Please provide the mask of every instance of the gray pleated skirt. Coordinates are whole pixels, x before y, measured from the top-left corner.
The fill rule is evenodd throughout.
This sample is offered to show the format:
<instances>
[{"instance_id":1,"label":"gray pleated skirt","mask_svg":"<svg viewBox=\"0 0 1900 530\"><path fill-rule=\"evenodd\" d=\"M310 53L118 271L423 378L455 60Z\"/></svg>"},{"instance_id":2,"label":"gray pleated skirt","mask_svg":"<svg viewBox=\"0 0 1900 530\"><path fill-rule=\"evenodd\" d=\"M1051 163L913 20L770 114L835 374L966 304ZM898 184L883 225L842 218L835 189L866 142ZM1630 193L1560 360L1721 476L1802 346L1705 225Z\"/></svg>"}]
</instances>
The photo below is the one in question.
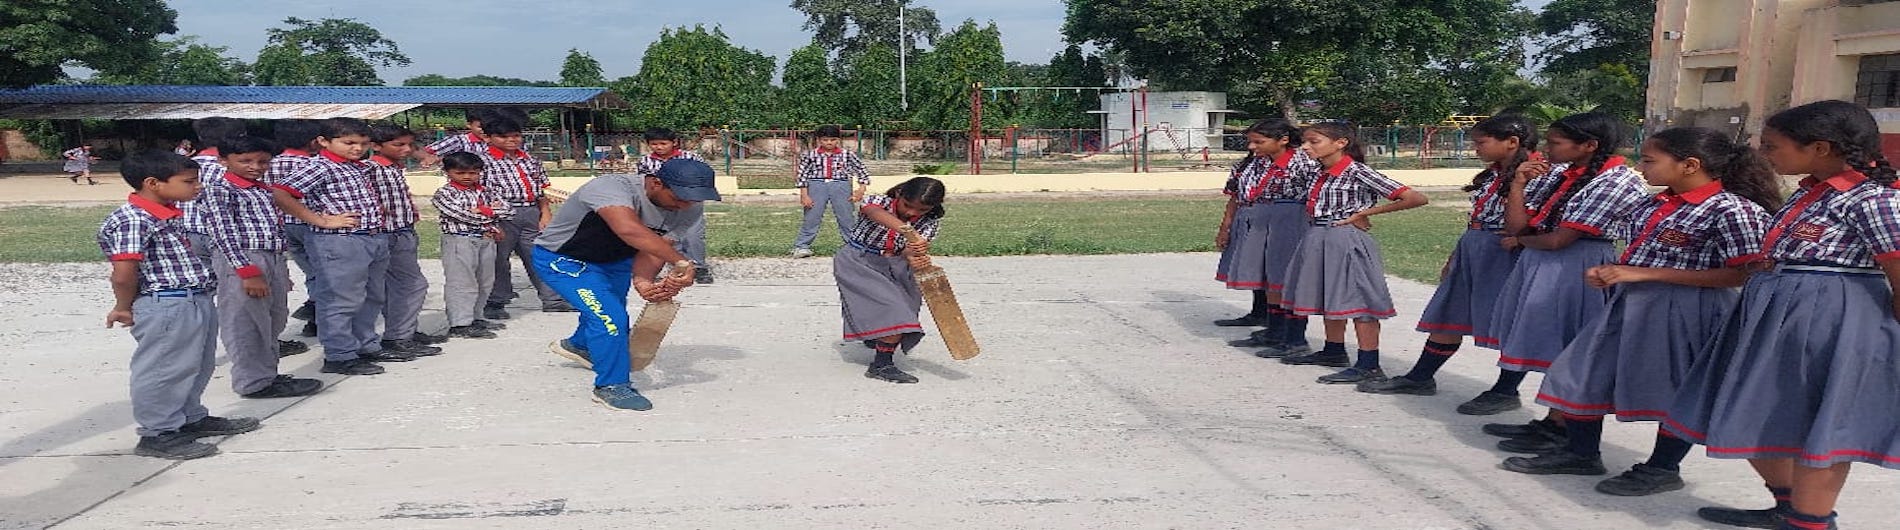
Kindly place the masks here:
<instances>
[{"instance_id":1,"label":"gray pleated skirt","mask_svg":"<svg viewBox=\"0 0 1900 530\"><path fill-rule=\"evenodd\" d=\"M1584 327L1602 313L1609 296L1607 291L1591 287L1584 280L1585 271L1594 266L1610 263L1614 260L1614 248L1610 241L1597 239L1581 239L1560 250L1524 249L1498 296L1491 329L1499 339L1496 346L1487 346L1500 350L1499 367L1516 371L1545 371Z\"/></svg>"},{"instance_id":2,"label":"gray pleated skirt","mask_svg":"<svg viewBox=\"0 0 1900 530\"><path fill-rule=\"evenodd\" d=\"M1283 200L1265 204L1266 224L1268 232L1265 242L1265 267L1264 278L1266 291L1277 293L1284 292L1289 268L1305 235L1312 227L1302 201Z\"/></svg>"},{"instance_id":3,"label":"gray pleated skirt","mask_svg":"<svg viewBox=\"0 0 1900 530\"><path fill-rule=\"evenodd\" d=\"M904 257L875 254L847 245L837 251L833 259L833 271L840 296L843 321L843 339L851 341L867 341L902 334L901 349L907 352L916 346L925 335L919 319L922 302L921 293L908 262Z\"/></svg>"},{"instance_id":4,"label":"gray pleated skirt","mask_svg":"<svg viewBox=\"0 0 1900 530\"><path fill-rule=\"evenodd\" d=\"M1569 414L1594 416L1615 415L1619 421L1660 421L1675 398L1676 392L1695 361L1712 341L1739 299L1737 289L1707 288L1652 282L1618 285L1602 315L1592 321L1549 367L1536 402Z\"/></svg>"},{"instance_id":5,"label":"gray pleated skirt","mask_svg":"<svg viewBox=\"0 0 1900 530\"><path fill-rule=\"evenodd\" d=\"M1384 275L1382 257L1375 242L1364 230L1351 226L1312 227L1299 244L1289 268L1284 305L1299 315L1317 315L1330 320L1387 319L1396 314Z\"/></svg>"},{"instance_id":6,"label":"gray pleated skirt","mask_svg":"<svg viewBox=\"0 0 1900 530\"><path fill-rule=\"evenodd\" d=\"M1745 287L1740 304L1704 356L1690 370L1664 422L1665 428L1681 437L1707 446L1708 455L1717 458L1791 458L1803 466L1825 467L1844 462L1862 462L1900 470L1900 325L1894 321L1889 284L1880 274L1836 274L1786 271L1756 274Z\"/></svg>"},{"instance_id":7,"label":"gray pleated skirt","mask_svg":"<svg viewBox=\"0 0 1900 530\"><path fill-rule=\"evenodd\" d=\"M68 173L81 173L89 171L90 161L74 159L65 161L63 165L63 172Z\"/></svg>"},{"instance_id":8,"label":"gray pleated skirt","mask_svg":"<svg viewBox=\"0 0 1900 530\"><path fill-rule=\"evenodd\" d=\"M1500 243L1503 236L1493 231L1481 229L1469 229L1460 238L1449 260L1447 270L1421 316L1416 330L1426 333L1471 336L1477 346L1496 347L1498 340L1492 329L1494 310L1502 287L1517 261L1516 253L1503 248Z\"/></svg>"},{"instance_id":9,"label":"gray pleated skirt","mask_svg":"<svg viewBox=\"0 0 1900 530\"><path fill-rule=\"evenodd\" d=\"M1266 214L1267 208L1263 202L1239 207L1236 211L1234 221L1230 229L1223 280L1228 289L1241 290L1265 290L1264 276L1266 268L1266 241L1269 231Z\"/></svg>"}]
</instances>

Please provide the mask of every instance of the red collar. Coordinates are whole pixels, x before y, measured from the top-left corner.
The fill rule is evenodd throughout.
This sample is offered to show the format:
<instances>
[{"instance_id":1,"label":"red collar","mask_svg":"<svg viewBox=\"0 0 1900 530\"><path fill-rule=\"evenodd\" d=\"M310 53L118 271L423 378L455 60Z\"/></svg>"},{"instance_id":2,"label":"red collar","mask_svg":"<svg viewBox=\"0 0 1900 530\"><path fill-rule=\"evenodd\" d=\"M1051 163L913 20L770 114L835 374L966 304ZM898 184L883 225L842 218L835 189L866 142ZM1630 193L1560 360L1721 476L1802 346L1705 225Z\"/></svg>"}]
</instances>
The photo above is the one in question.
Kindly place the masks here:
<instances>
[{"instance_id":1,"label":"red collar","mask_svg":"<svg viewBox=\"0 0 1900 530\"><path fill-rule=\"evenodd\" d=\"M842 146L837 148L830 149L820 148L816 149L819 153L824 154L839 154L843 152Z\"/></svg>"},{"instance_id":2,"label":"red collar","mask_svg":"<svg viewBox=\"0 0 1900 530\"><path fill-rule=\"evenodd\" d=\"M1288 166L1292 157L1294 156L1295 150L1290 148L1288 149L1284 149L1280 154L1275 157L1274 165L1284 168Z\"/></svg>"},{"instance_id":3,"label":"red collar","mask_svg":"<svg viewBox=\"0 0 1900 530\"><path fill-rule=\"evenodd\" d=\"M128 202L133 205L138 207L150 215L160 220L167 220L179 217L181 215L181 211L173 205L169 205L156 202L147 199L135 193L128 195Z\"/></svg>"},{"instance_id":4,"label":"red collar","mask_svg":"<svg viewBox=\"0 0 1900 530\"><path fill-rule=\"evenodd\" d=\"M473 186L465 186L452 180L449 181L449 185L456 189L466 191L479 191L483 189L479 183Z\"/></svg>"},{"instance_id":5,"label":"red collar","mask_svg":"<svg viewBox=\"0 0 1900 530\"><path fill-rule=\"evenodd\" d=\"M473 132L466 133L466 136L468 141L473 145L479 145L484 144L483 139Z\"/></svg>"},{"instance_id":6,"label":"red collar","mask_svg":"<svg viewBox=\"0 0 1900 530\"><path fill-rule=\"evenodd\" d=\"M1356 161L1349 156L1342 156L1341 159L1326 170L1327 174L1334 177L1338 177Z\"/></svg>"},{"instance_id":7,"label":"red collar","mask_svg":"<svg viewBox=\"0 0 1900 530\"><path fill-rule=\"evenodd\" d=\"M251 188L261 185L261 182L244 177L232 172L227 171L222 175L226 180L237 187L244 188Z\"/></svg>"},{"instance_id":8,"label":"red collar","mask_svg":"<svg viewBox=\"0 0 1900 530\"><path fill-rule=\"evenodd\" d=\"M682 150L675 148L670 154L663 156L656 153L649 153L648 156L658 160L665 161L678 157L682 152Z\"/></svg>"},{"instance_id":9,"label":"red collar","mask_svg":"<svg viewBox=\"0 0 1900 530\"><path fill-rule=\"evenodd\" d=\"M345 158L326 149L320 153L321 156L333 162L346 164L355 163L362 163L358 160L352 160Z\"/></svg>"},{"instance_id":10,"label":"red collar","mask_svg":"<svg viewBox=\"0 0 1900 530\"><path fill-rule=\"evenodd\" d=\"M217 148L213 147L214 148L209 148L199 151L195 156L204 156L217 157L219 156L219 152Z\"/></svg>"},{"instance_id":11,"label":"red collar","mask_svg":"<svg viewBox=\"0 0 1900 530\"><path fill-rule=\"evenodd\" d=\"M510 157L511 155L515 158L528 158L524 151L517 150L512 153L505 152L498 148L491 145L487 145L487 151L492 157L505 159Z\"/></svg>"},{"instance_id":12,"label":"red collar","mask_svg":"<svg viewBox=\"0 0 1900 530\"><path fill-rule=\"evenodd\" d=\"M378 165L386 167L396 166L395 162L381 155L373 155L370 159L370 161Z\"/></svg>"},{"instance_id":13,"label":"red collar","mask_svg":"<svg viewBox=\"0 0 1900 530\"><path fill-rule=\"evenodd\" d=\"M1704 185L1684 194L1678 194L1670 190L1657 194L1657 199L1667 202L1685 202L1691 204L1700 204L1717 194L1721 193L1724 189L1722 182L1718 180Z\"/></svg>"},{"instance_id":14,"label":"red collar","mask_svg":"<svg viewBox=\"0 0 1900 530\"><path fill-rule=\"evenodd\" d=\"M1801 187L1811 189L1821 184L1825 184L1839 191L1845 191L1867 180L1867 176L1853 169L1848 169L1826 179L1821 179L1811 176L1803 179L1800 184Z\"/></svg>"},{"instance_id":15,"label":"red collar","mask_svg":"<svg viewBox=\"0 0 1900 530\"><path fill-rule=\"evenodd\" d=\"M1587 164L1576 164L1571 167L1566 169L1563 175L1565 179L1571 179L1581 177L1587 168ZM1620 166L1625 165L1626 161L1621 155L1614 155L1607 160L1603 166L1599 168L1599 174L1603 171Z\"/></svg>"},{"instance_id":16,"label":"red collar","mask_svg":"<svg viewBox=\"0 0 1900 530\"><path fill-rule=\"evenodd\" d=\"M280 154L280 156L286 156L307 157L311 156L311 153L303 149L285 148Z\"/></svg>"}]
</instances>

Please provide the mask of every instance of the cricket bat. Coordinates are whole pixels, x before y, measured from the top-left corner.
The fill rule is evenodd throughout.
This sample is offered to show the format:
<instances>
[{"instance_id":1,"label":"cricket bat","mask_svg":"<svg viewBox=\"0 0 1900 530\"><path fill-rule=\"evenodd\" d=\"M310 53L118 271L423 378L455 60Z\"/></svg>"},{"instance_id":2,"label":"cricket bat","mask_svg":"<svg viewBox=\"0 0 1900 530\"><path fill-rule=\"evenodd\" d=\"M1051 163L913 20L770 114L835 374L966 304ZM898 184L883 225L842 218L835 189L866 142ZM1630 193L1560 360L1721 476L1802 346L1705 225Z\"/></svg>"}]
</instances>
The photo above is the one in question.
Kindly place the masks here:
<instances>
[{"instance_id":1,"label":"cricket bat","mask_svg":"<svg viewBox=\"0 0 1900 530\"><path fill-rule=\"evenodd\" d=\"M958 360L968 360L980 354L981 350L966 320L945 272L942 268L933 264L913 271L914 279L918 282L922 296L952 358ZM917 239L922 237L913 229L905 227L904 232L907 238Z\"/></svg>"},{"instance_id":2,"label":"cricket bat","mask_svg":"<svg viewBox=\"0 0 1900 530\"><path fill-rule=\"evenodd\" d=\"M669 300L660 302L648 302L634 323L629 345L631 367L632 371L642 371L655 360L662 342L674 321L680 306L677 301Z\"/></svg>"}]
</instances>

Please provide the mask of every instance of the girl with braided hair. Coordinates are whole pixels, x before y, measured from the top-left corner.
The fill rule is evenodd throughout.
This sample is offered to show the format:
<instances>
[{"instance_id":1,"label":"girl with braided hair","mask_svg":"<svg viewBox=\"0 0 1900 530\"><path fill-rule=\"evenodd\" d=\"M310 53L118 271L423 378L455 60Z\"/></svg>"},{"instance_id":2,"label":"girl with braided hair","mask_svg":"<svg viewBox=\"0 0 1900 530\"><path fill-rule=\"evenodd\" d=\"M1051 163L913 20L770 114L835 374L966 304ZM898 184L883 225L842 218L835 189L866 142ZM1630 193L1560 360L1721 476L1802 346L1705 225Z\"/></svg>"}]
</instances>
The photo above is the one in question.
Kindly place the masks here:
<instances>
[{"instance_id":1,"label":"girl with braided hair","mask_svg":"<svg viewBox=\"0 0 1900 530\"><path fill-rule=\"evenodd\" d=\"M1513 188L1506 211L1507 231L1518 235L1504 238L1500 243L1508 248L1522 248L1518 261L1505 283L1493 316L1492 328L1498 337L1500 375L1492 388L1458 407L1460 414L1489 415L1521 408L1518 388L1528 371L1545 371L1589 322L1602 313L1610 296L1582 280L1590 268L1615 262L1616 256L1613 240L1623 238L1627 219L1651 196L1645 183L1614 151L1622 145L1624 125L1606 114L1584 113L1559 119L1546 130L1546 152L1551 161L1571 164L1548 181L1547 200L1532 203L1529 193ZM1560 448L1565 438L1561 420L1553 410L1545 419L1524 424L1490 424L1483 427L1488 434L1510 438L1499 443L1501 450L1538 454ZM1550 170L1550 163L1535 160L1520 167L1517 178L1523 180Z\"/></svg>"},{"instance_id":2,"label":"girl with braided hair","mask_svg":"<svg viewBox=\"0 0 1900 530\"><path fill-rule=\"evenodd\" d=\"M1436 395L1435 373L1452 357L1468 334L1479 344L1496 344L1491 328L1492 313L1502 282L1516 264L1516 253L1503 247L1505 198L1512 191L1508 187L1517 168L1536 157L1539 137L1530 121L1519 115L1500 115L1478 122L1472 129L1472 149L1480 159L1491 164L1462 189L1472 195L1468 229L1461 237L1441 273L1441 281L1417 324L1418 331L1430 334L1417 364L1407 374L1381 382L1363 383L1357 389L1362 392L1385 394Z\"/></svg>"},{"instance_id":3,"label":"girl with braided hair","mask_svg":"<svg viewBox=\"0 0 1900 530\"><path fill-rule=\"evenodd\" d=\"M1900 286L1900 190L1893 189L1897 172L1881 153L1880 130L1870 111L1845 101L1823 101L1792 108L1769 117L1761 138L1762 150L1779 173L1808 175L1768 228L1759 253L1748 258L1753 273L1742 292L1739 306L1689 371L1663 423L1666 430L1705 447L1712 458L1748 459L1776 499L1775 508L1752 510L1704 507L1697 515L1714 522L1745 527L1820 530L1834 525L1834 508L1853 462L1900 468L1900 321L1900 300L1892 295Z\"/></svg>"},{"instance_id":4,"label":"girl with braided hair","mask_svg":"<svg viewBox=\"0 0 1900 530\"><path fill-rule=\"evenodd\" d=\"M1719 131L1697 127L1663 130L1642 144L1640 166L1646 182L1667 189L1645 203L1625 222L1630 241L1615 264L1592 267L1584 277L1590 286L1610 292L1610 303L1554 361L1535 400L1561 413L1568 436L1563 448L1534 457L1513 457L1502 462L1505 470L1528 474L1606 475L1600 449L1605 415L1615 415L1619 421L1660 421L1684 376L1735 306L1739 288L1748 275L1743 265L1760 254L1762 234L1768 230L1769 211L1780 207L1779 177L1760 154ZM1616 477L1597 483L1598 492L1621 496L1649 495L1684 488L1678 467L1693 445L1659 428L1651 458Z\"/></svg>"}]
</instances>

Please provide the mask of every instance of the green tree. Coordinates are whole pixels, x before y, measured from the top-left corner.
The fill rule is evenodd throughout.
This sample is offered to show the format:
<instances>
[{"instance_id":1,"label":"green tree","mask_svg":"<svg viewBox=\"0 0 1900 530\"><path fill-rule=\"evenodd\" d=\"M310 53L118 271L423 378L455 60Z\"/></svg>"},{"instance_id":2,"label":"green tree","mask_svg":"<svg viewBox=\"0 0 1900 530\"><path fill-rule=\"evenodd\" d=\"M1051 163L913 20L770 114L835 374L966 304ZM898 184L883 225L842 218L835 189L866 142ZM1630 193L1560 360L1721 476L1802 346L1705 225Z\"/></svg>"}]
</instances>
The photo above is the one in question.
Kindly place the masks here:
<instances>
[{"instance_id":1,"label":"green tree","mask_svg":"<svg viewBox=\"0 0 1900 530\"><path fill-rule=\"evenodd\" d=\"M790 7L808 16L803 29L814 31L814 42L829 50L836 51L843 55L852 55L874 46L883 45L897 46L899 37L899 14L903 13L904 49L916 51L919 41L934 43L942 29L933 9L908 6L911 0L793 0Z\"/></svg>"},{"instance_id":2,"label":"green tree","mask_svg":"<svg viewBox=\"0 0 1900 530\"><path fill-rule=\"evenodd\" d=\"M789 125L804 127L828 123L837 123L847 118L842 114L839 102L839 82L837 76L832 72L826 50L815 43L796 50L787 58L782 79L783 90L778 102L782 120Z\"/></svg>"},{"instance_id":3,"label":"green tree","mask_svg":"<svg viewBox=\"0 0 1900 530\"><path fill-rule=\"evenodd\" d=\"M238 59L224 55L228 48L198 44L196 36L187 36L174 40L157 42L160 52L160 59L141 65L137 71L117 73L100 73L95 79L99 83L126 85L134 84L149 85L214 85L229 86L250 84L249 65Z\"/></svg>"},{"instance_id":4,"label":"green tree","mask_svg":"<svg viewBox=\"0 0 1900 530\"><path fill-rule=\"evenodd\" d=\"M272 52L269 63L272 85L303 84L349 86L378 86L384 83L376 74L375 67L406 66L412 63L394 42L372 27L352 19L327 18L313 21L291 16L283 21L286 27L267 29L270 46L260 53L258 65L266 65L265 52ZM281 63L286 60L301 62L306 75L295 75L298 68ZM298 55L292 58L287 51L295 49ZM302 83L285 82L293 80L306 81Z\"/></svg>"},{"instance_id":5,"label":"green tree","mask_svg":"<svg viewBox=\"0 0 1900 530\"><path fill-rule=\"evenodd\" d=\"M260 86L304 86L317 84L312 63L306 60L300 43L292 40L286 40L260 49L258 57L252 66L253 83Z\"/></svg>"},{"instance_id":6,"label":"green tree","mask_svg":"<svg viewBox=\"0 0 1900 530\"><path fill-rule=\"evenodd\" d=\"M921 75L912 75L915 86L912 92L913 110L912 122L917 126L930 129L964 130L970 127L972 86L977 83L993 83L1004 80L1009 69L1004 57L1000 31L994 23L979 27L974 20L966 20L957 28L941 37L935 48L921 57ZM986 105L986 114L993 112L1000 116L1009 114L1010 108L989 109Z\"/></svg>"},{"instance_id":7,"label":"green tree","mask_svg":"<svg viewBox=\"0 0 1900 530\"><path fill-rule=\"evenodd\" d=\"M1557 98L1559 106L1575 107L1586 101L1601 104L1601 110L1632 120L1642 117L1643 98L1647 88L1648 57L1653 27L1654 2L1650 0L1553 0L1537 15L1536 24L1543 34L1544 56L1549 57L1542 70Z\"/></svg>"},{"instance_id":8,"label":"green tree","mask_svg":"<svg viewBox=\"0 0 1900 530\"><path fill-rule=\"evenodd\" d=\"M406 79L402 86L465 86L488 87L546 87L557 86L556 83L545 81L534 81L523 79L480 75L464 77L449 77L438 74L427 74Z\"/></svg>"},{"instance_id":9,"label":"green tree","mask_svg":"<svg viewBox=\"0 0 1900 530\"><path fill-rule=\"evenodd\" d=\"M600 62L587 53L576 49L570 49L563 63L560 73L560 86L573 87L603 87L607 85Z\"/></svg>"},{"instance_id":10,"label":"green tree","mask_svg":"<svg viewBox=\"0 0 1900 530\"><path fill-rule=\"evenodd\" d=\"M840 84L838 102L843 121L875 128L902 128L905 115L899 95L898 56L894 46L878 45L840 58ZM918 80L914 74L912 80Z\"/></svg>"},{"instance_id":11,"label":"green tree","mask_svg":"<svg viewBox=\"0 0 1900 530\"><path fill-rule=\"evenodd\" d=\"M128 74L159 58L161 51L156 44L158 35L176 33L176 13L161 0L9 0L0 3L0 87L22 87L53 82L63 78L63 66L78 64L109 75Z\"/></svg>"},{"instance_id":12,"label":"green tree","mask_svg":"<svg viewBox=\"0 0 1900 530\"><path fill-rule=\"evenodd\" d=\"M1477 62L1495 62L1505 65L1504 71L1515 71L1514 53L1475 54L1470 51L1518 47L1523 27L1511 22L1524 16L1511 0L1450 0L1430 3L1405 0L1310 0L1290 3L1267 0L1216 0L1160 3L1129 0L1067 0L1069 9L1063 32L1071 42L1099 44L1124 58L1130 74L1149 78L1157 88L1189 90L1232 90L1244 101L1269 102L1283 115L1293 119L1298 102L1333 90L1350 91L1360 87L1335 86L1350 80L1344 74L1357 72L1357 80L1422 78L1454 71L1473 71Z\"/></svg>"},{"instance_id":13,"label":"green tree","mask_svg":"<svg viewBox=\"0 0 1900 530\"><path fill-rule=\"evenodd\" d=\"M1021 119L1025 125L1056 128L1081 128L1098 126L1098 118L1087 113L1099 108L1099 92L1083 90L1066 91L1064 90L1032 92L1024 95L1028 107ZM1071 44L1062 52L1051 58L1050 63L1038 76L1027 78L1035 85L1051 87L1106 87L1107 79L1103 61L1100 56L1085 55L1079 46Z\"/></svg>"},{"instance_id":14,"label":"green tree","mask_svg":"<svg viewBox=\"0 0 1900 530\"><path fill-rule=\"evenodd\" d=\"M616 90L626 94L637 107L631 114L637 124L643 127L668 127L680 130L726 125L756 127L783 125L771 122L775 88L770 84L776 71L776 59L763 53L733 45L722 30L696 26L692 29L667 27L643 54L641 70L632 79L614 83Z\"/></svg>"}]
</instances>

